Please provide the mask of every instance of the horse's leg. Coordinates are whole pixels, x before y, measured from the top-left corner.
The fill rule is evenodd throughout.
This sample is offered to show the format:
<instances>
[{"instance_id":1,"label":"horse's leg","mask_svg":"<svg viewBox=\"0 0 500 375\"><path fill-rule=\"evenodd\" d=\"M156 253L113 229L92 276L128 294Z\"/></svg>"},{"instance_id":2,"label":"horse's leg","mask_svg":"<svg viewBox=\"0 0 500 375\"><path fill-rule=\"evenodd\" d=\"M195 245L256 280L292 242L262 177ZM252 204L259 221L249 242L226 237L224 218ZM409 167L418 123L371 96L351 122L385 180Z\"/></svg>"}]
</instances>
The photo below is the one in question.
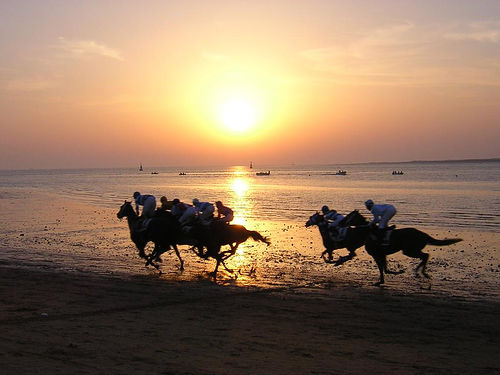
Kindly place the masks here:
<instances>
[{"instance_id":1,"label":"horse's leg","mask_svg":"<svg viewBox=\"0 0 500 375\"><path fill-rule=\"evenodd\" d=\"M357 249L353 248L348 248L349 253L348 255L339 257L339 258L335 263L336 266L340 265L352 259L356 256L355 250Z\"/></svg>"},{"instance_id":2,"label":"horse's leg","mask_svg":"<svg viewBox=\"0 0 500 375\"><path fill-rule=\"evenodd\" d=\"M418 277L418 271L420 268L422 273L426 278L430 278L426 271L426 266L429 258L429 254L421 252L420 255L421 262L420 263L417 267L415 271Z\"/></svg>"},{"instance_id":3,"label":"horse's leg","mask_svg":"<svg viewBox=\"0 0 500 375\"><path fill-rule=\"evenodd\" d=\"M219 265L221 262L220 257L218 256L216 256L216 266L213 272L213 281L216 282L218 269Z\"/></svg>"},{"instance_id":4,"label":"horse's leg","mask_svg":"<svg viewBox=\"0 0 500 375\"><path fill-rule=\"evenodd\" d=\"M409 257L421 259L421 261L417 267L416 266L415 273L418 278L419 276L418 272L420 268L421 269L422 275L427 278L431 277L426 273L425 269L429 258L429 254L425 253L422 252L422 248L423 249L425 245L423 246L415 247L411 248L407 248L402 250L403 254Z\"/></svg>"},{"instance_id":5,"label":"horse's leg","mask_svg":"<svg viewBox=\"0 0 500 375\"><path fill-rule=\"evenodd\" d=\"M334 263L333 260L333 248L327 248L322 252L321 256L325 262L326 263ZM328 259L325 258L325 255L328 254Z\"/></svg>"},{"instance_id":6,"label":"horse's leg","mask_svg":"<svg viewBox=\"0 0 500 375\"><path fill-rule=\"evenodd\" d=\"M228 272L233 273L234 273L234 270L230 269L226 266L225 261L224 259L221 259L221 262L224 267Z\"/></svg>"},{"instance_id":7,"label":"horse's leg","mask_svg":"<svg viewBox=\"0 0 500 375\"><path fill-rule=\"evenodd\" d=\"M142 258L146 258L146 255L144 250L146 245L145 243L136 243L136 245L139 251L139 256Z\"/></svg>"},{"instance_id":8,"label":"horse's leg","mask_svg":"<svg viewBox=\"0 0 500 375\"><path fill-rule=\"evenodd\" d=\"M230 244L231 252L232 256L233 255L235 254L237 249L241 243L242 242L237 242L233 245L234 244Z\"/></svg>"},{"instance_id":9,"label":"horse's leg","mask_svg":"<svg viewBox=\"0 0 500 375\"><path fill-rule=\"evenodd\" d=\"M373 285L378 286L379 286L385 282L384 275L384 271L386 268L386 256L384 255L374 255L373 257L377 265L379 270L380 276L379 282L378 282Z\"/></svg>"},{"instance_id":10,"label":"horse's leg","mask_svg":"<svg viewBox=\"0 0 500 375\"><path fill-rule=\"evenodd\" d=\"M387 264L387 262L385 262L385 265L384 272L388 274L392 274L396 275L401 274L405 272L404 270L400 270L396 271L388 269Z\"/></svg>"},{"instance_id":11,"label":"horse's leg","mask_svg":"<svg viewBox=\"0 0 500 375\"><path fill-rule=\"evenodd\" d=\"M172 244L172 248L173 247L176 254L180 262L180 269L181 271L184 270L183 264L184 264L183 260L180 255L180 252L179 252L176 244Z\"/></svg>"}]
</instances>

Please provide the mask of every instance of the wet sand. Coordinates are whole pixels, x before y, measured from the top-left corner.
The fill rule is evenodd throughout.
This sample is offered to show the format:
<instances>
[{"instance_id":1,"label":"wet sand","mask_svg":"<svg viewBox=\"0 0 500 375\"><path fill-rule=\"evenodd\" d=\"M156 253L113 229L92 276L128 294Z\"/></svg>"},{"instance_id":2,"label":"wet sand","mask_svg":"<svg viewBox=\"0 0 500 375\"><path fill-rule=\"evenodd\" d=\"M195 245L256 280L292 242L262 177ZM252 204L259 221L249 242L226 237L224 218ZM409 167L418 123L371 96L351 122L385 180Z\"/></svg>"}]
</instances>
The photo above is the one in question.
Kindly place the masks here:
<instances>
[{"instance_id":1,"label":"wet sand","mask_svg":"<svg viewBox=\"0 0 500 375\"><path fill-rule=\"evenodd\" d=\"M372 286L379 276L376 266L361 248L357 257L339 268L325 263L318 257L323 249L317 228L305 229L302 223L248 223L249 227L270 236L273 242L269 248L249 240L228 264L236 273L221 272L217 285L207 279L214 262L200 260L186 249L182 249L186 270L181 272L174 254L165 254L162 266L163 274L144 267L128 237L126 222L115 219L117 209L98 208L60 199L45 199L44 210L33 210L33 198L9 192L9 199L0 199L3 227L0 232L0 360L3 374L97 374L101 373L216 374L459 374L500 374L499 348L499 234L490 232L468 232L439 228L424 228L435 237L464 237L464 242L448 247L429 247L431 281L415 278L412 271L418 263L400 255L390 256L390 267L409 270L401 275L388 275L384 288ZM19 214L12 218L6 215L14 206Z\"/></svg>"},{"instance_id":2,"label":"wet sand","mask_svg":"<svg viewBox=\"0 0 500 375\"><path fill-rule=\"evenodd\" d=\"M187 374L429 374L489 374L500 373L498 354L500 304L496 301L470 301L459 298L397 293L388 289L369 289L346 285L329 289L305 288L262 289L216 285L206 280L195 282L177 282L145 276L124 278L36 270L1 266L0 271L2 290L0 316L1 334L0 349L3 374L122 374L126 373Z\"/></svg>"}]
</instances>

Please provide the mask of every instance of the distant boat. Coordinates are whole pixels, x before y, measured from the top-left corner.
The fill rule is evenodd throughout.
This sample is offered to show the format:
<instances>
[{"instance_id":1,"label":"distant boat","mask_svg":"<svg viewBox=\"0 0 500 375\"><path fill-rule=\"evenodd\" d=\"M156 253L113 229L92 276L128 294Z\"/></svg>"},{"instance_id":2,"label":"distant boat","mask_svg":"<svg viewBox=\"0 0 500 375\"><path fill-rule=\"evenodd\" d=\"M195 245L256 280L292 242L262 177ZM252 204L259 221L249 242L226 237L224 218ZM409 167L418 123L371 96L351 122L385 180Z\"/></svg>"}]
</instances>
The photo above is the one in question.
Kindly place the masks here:
<instances>
[{"instance_id":1,"label":"distant boat","mask_svg":"<svg viewBox=\"0 0 500 375\"><path fill-rule=\"evenodd\" d=\"M256 175L259 176L268 176L270 175L270 171L266 171L268 172L257 172Z\"/></svg>"},{"instance_id":2,"label":"distant boat","mask_svg":"<svg viewBox=\"0 0 500 375\"><path fill-rule=\"evenodd\" d=\"M347 171L343 170L339 170L334 174L337 175L346 175L347 173Z\"/></svg>"},{"instance_id":3,"label":"distant boat","mask_svg":"<svg viewBox=\"0 0 500 375\"><path fill-rule=\"evenodd\" d=\"M392 175L402 175L405 173L402 171L394 171L393 170Z\"/></svg>"},{"instance_id":4,"label":"distant boat","mask_svg":"<svg viewBox=\"0 0 500 375\"><path fill-rule=\"evenodd\" d=\"M185 175L187 174L184 172L181 172L178 174L182 176Z\"/></svg>"},{"instance_id":5,"label":"distant boat","mask_svg":"<svg viewBox=\"0 0 500 375\"><path fill-rule=\"evenodd\" d=\"M156 175L159 173L157 171L153 171L153 172L150 173Z\"/></svg>"},{"instance_id":6,"label":"distant boat","mask_svg":"<svg viewBox=\"0 0 500 375\"><path fill-rule=\"evenodd\" d=\"M249 168L252 169L253 167L253 165L251 161L250 164Z\"/></svg>"},{"instance_id":7,"label":"distant boat","mask_svg":"<svg viewBox=\"0 0 500 375\"><path fill-rule=\"evenodd\" d=\"M143 167L141 162L140 164L139 171L143 171Z\"/></svg>"}]
</instances>

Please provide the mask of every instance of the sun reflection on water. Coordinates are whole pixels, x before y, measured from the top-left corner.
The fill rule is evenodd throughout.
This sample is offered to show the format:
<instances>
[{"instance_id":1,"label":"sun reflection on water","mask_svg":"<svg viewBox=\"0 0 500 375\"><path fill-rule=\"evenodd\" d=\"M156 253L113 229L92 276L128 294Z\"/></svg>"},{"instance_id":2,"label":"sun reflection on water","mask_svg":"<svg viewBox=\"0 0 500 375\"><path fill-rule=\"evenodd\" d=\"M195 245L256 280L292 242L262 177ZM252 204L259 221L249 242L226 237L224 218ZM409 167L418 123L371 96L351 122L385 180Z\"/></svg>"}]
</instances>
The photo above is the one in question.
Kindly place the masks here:
<instances>
[{"instance_id":1,"label":"sun reflection on water","mask_svg":"<svg viewBox=\"0 0 500 375\"><path fill-rule=\"evenodd\" d=\"M228 183L233 195L233 203L234 218L231 224L246 225L247 223L247 219L251 213L251 204L248 198L250 190L250 181L247 176L248 172L243 169L243 167L234 169L233 176L229 179ZM245 245L241 244L238 248L236 254L237 262L240 267L245 261Z\"/></svg>"}]
</instances>

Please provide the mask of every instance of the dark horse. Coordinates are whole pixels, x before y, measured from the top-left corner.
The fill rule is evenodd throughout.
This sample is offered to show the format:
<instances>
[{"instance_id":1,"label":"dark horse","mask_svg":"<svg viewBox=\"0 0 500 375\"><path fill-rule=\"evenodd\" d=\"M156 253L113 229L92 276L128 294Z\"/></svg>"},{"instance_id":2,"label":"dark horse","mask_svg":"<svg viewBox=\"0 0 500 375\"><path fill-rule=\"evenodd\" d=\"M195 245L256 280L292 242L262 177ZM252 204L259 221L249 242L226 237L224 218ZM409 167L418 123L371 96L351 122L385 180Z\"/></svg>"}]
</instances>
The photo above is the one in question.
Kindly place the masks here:
<instances>
[{"instance_id":1,"label":"dark horse","mask_svg":"<svg viewBox=\"0 0 500 375\"><path fill-rule=\"evenodd\" d=\"M438 240L423 232L414 228L393 229L389 239L388 245L382 245L376 234L376 228L372 228L365 238L365 248L368 254L372 256L378 267L380 274L380 280L374 285L380 285L384 283L384 272L390 274L399 274L405 271L392 271L387 269L387 265L386 256L401 251L408 257L422 259L415 271L417 276L419 269L426 278L431 278L426 272L426 266L429 258L429 254L422 252L426 245L445 246L453 244L463 240L459 238ZM358 211L357 215L363 217Z\"/></svg>"},{"instance_id":2,"label":"dark horse","mask_svg":"<svg viewBox=\"0 0 500 375\"><path fill-rule=\"evenodd\" d=\"M214 258L218 261L217 262L214 272L214 280L216 279L217 271L221 262L228 272L233 272L227 268L224 261L236 253L236 251L239 245L247 240L251 237L255 241L259 241L264 243L268 246L271 244L268 238L261 235L260 232L248 230L242 225L230 224L215 221L211 224L212 240L215 244L214 248L219 256ZM230 250L220 252L221 247L225 245L230 245ZM214 256L210 254L211 250L207 248L207 255Z\"/></svg>"},{"instance_id":3,"label":"dark horse","mask_svg":"<svg viewBox=\"0 0 500 375\"><path fill-rule=\"evenodd\" d=\"M153 254L159 254L173 248L180 262L180 270L184 269L183 265L184 263L176 246L178 234L181 231L178 223L172 215L164 215L152 218L146 230L141 230L142 222L132 207L131 202L125 201L117 214L117 218L127 217L128 224L132 241L134 242L139 251L139 256L147 259L146 265L151 264L158 269L158 265L153 262L153 256L146 256L144 249L147 243L151 241L155 244Z\"/></svg>"},{"instance_id":4,"label":"dark horse","mask_svg":"<svg viewBox=\"0 0 500 375\"><path fill-rule=\"evenodd\" d=\"M187 236L187 241L177 244L192 244L192 241L196 241L198 250L197 255L205 259L211 257L216 260L216 265L212 274L215 282L216 281L218 269L221 263L227 271L232 273L233 271L226 266L225 262L230 256L234 255L239 245L251 237L253 240L263 242L269 245L270 241L258 232L247 230L243 225L231 225L221 222L213 221L208 228L200 224L193 225ZM221 247L229 244L230 250L221 251ZM208 249L203 254L203 247ZM180 237L186 239L185 237Z\"/></svg>"},{"instance_id":5,"label":"dark horse","mask_svg":"<svg viewBox=\"0 0 500 375\"><path fill-rule=\"evenodd\" d=\"M356 210L354 210L345 217L339 224L342 227L347 227L344 238L340 241L335 241L330 234L328 227L328 223L324 218L324 216L317 212L309 218L305 225L307 227L314 225L318 226L325 248L321 255L321 256L326 263L331 263L338 265L350 260L356 256L355 250L359 248L365 244L365 240L369 232L368 221ZM335 262L333 259L333 250L345 248L349 251L349 254L345 256L340 256ZM324 258L327 253L328 255L328 259Z\"/></svg>"}]
</instances>

